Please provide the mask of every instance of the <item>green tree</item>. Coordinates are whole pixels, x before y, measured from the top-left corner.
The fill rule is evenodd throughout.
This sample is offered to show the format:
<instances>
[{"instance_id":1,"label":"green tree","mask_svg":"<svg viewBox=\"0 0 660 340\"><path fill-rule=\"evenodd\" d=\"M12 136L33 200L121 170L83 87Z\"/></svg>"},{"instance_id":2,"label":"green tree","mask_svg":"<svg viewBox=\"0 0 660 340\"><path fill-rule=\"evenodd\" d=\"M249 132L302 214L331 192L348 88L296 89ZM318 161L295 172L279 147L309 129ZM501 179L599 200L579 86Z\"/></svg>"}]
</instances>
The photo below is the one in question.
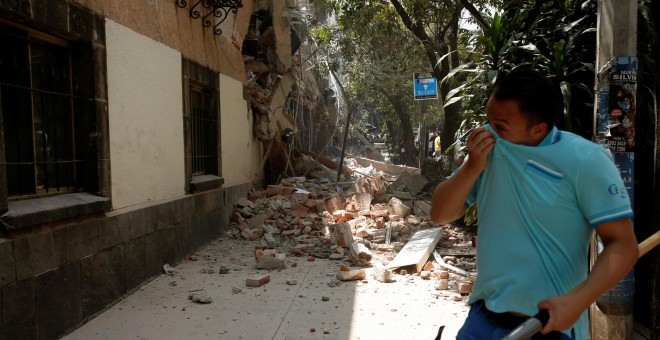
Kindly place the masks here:
<instances>
[{"instance_id":1,"label":"green tree","mask_svg":"<svg viewBox=\"0 0 660 340\"><path fill-rule=\"evenodd\" d=\"M326 54L333 57L329 64L330 71L340 73L343 80L345 94L353 112L377 112L382 114L388 128L392 149L398 153L398 146L401 141L406 151L406 165L417 166L417 157L412 126L418 119L418 111L412 97L412 73L424 67L426 61L415 40L402 26L392 8L379 6L378 11L373 11L369 19L362 21L358 29L352 25L357 23L353 21L348 23L351 29L344 27L341 21L332 34L327 33L334 30L324 27L318 29L318 37L326 37L324 46Z\"/></svg>"},{"instance_id":2,"label":"green tree","mask_svg":"<svg viewBox=\"0 0 660 340\"><path fill-rule=\"evenodd\" d=\"M591 138L592 133L593 105L594 99L592 90L594 78L595 48L596 0L587 0L557 1L553 0L537 1L510 0L504 4L500 13L496 13L492 19L483 21L489 23L482 27L482 34L477 36L467 62L449 72L448 79L459 73L469 74L467 81L448 97L448 102L461 100L464 104L464 115L462 125L465 129L485 121L483 109L489 92L499 73L522 67L532 68L549 75L555 84L561 88L564 101L564 115L555 121L559 127L580 134L586 138Z\"/></svg>"},{"instance_id":3,"label":"green tree","mask_svg":"<svg viewBox=\"0 0 660 340\"><path fill-rule=\"evenodd\" d=\"M392 21L401 23L390 28L408 31L418 46L415 50L425 59L424 64L419 68L408 72L432 72L437 79L446 78L452 68L457 67L460 63L460 55L458 51L462 49L461 42L465 41L462 37L459 25L461 14L466 4L476 13L483 9L486 4L497 5L499 1L465 1L458 2L447 0L390 0L390 2L382 2L358 0L321 0L317 2L328 11L335 13L340 28L346 32L350 31L359 36L373 34L373 30L368 29L373 19L383 15L387 17ZM451 145L454 140L454 134L459 125L460 119L460 101L454 101L443 108L442 102L461 81L460 77L441 83L439 91L441 97L439 106L435 106L436 113L445 115L444 126L441 137L443 142L443 146ZM408 51L408 56L412 56L412 51Z\"/></svg>"}]
</instances>

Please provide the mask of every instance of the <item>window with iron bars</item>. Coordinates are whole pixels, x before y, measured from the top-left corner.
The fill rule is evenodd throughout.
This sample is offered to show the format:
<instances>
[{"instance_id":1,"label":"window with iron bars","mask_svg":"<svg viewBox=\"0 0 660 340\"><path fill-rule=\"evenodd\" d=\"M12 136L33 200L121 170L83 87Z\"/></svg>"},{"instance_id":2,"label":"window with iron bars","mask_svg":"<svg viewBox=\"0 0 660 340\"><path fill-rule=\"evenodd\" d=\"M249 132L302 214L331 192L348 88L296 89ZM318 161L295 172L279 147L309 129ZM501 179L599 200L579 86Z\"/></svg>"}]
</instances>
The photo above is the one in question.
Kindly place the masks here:
<instances>
[{"instance_id":1,"label":"window with iron bars","mask_svg":"<svg viewBox=\"0 0 660 340\"><path fill-rule=\"evenodd\" d=\"M17 25L0 23L0 111L2 115L8 194L9 200L37 197L80 191L94 191L99 187L96 178L95 123L91 45L72 44L68 41Z\"/></svg>"},{"instance_id":2,"label":"window with iron bars","mask_svg":"<svg viewBox=\"0 0 660 340\"><path fill-rule=\"evenodd\" d=\"M218 126L217 97L215 94L215 90L198 83L190 82L190 122L189 126L192 145L191 161L192 165L192 175L196 176L209 174L214 175L218 175Z\"/></svg>"},{"instance_id":3,"label":"window with iron bars","mask_svg":"<svg viewBox=\"0 0 660 340\"><path fill-rule=\"evenodd\" d=\"M182 56L182 71L184 111L183 116L184 120L185 168L186 192L191 193L219 188L223 185L220 133L219 76L217 72Z\"/></svg>"}]
</instances>

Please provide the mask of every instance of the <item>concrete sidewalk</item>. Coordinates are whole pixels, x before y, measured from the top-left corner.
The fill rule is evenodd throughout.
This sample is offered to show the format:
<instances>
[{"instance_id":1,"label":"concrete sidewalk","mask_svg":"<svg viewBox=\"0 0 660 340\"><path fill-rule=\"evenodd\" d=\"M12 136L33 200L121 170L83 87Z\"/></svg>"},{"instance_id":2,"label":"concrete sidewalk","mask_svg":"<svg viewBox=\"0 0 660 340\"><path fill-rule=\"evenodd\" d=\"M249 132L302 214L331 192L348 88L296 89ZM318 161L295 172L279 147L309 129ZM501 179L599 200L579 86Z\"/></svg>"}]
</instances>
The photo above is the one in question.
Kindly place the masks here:
<instances>
[{"instance_id":1,"label":"concrete sidewalk","mask_svg":"<svg viewBox=\"0 0 660 340\"><path fill-rule=\"evenodd\" d=\"M440 325L445 325L443 339L453 339L467 314L466 297L461 297L453 286L448 290L434 290L433 280L424 280L415 275L394 275L395 282L383 283L371 278L372 267L366 267L367 279L360 281L337 281L335 277L344 261L321 259L310 260L306 257L286 257L286 269L269 271L255 269L253 253L256 242L227 239L219 239L197 252L189 259L173 267L174 274L162 274L64 338L69 340L78 339L327 339L434 339ZM270 274L270 282L260 287L246 288L246 278L254 274ZM191 293L206 294L214 300L206 305L194 302L188 298ZM371 262L375 265L385 257L377 254ZM224 265L230 269L227 274L219 274L219 268Z\"/></svg>"}]
</instances>

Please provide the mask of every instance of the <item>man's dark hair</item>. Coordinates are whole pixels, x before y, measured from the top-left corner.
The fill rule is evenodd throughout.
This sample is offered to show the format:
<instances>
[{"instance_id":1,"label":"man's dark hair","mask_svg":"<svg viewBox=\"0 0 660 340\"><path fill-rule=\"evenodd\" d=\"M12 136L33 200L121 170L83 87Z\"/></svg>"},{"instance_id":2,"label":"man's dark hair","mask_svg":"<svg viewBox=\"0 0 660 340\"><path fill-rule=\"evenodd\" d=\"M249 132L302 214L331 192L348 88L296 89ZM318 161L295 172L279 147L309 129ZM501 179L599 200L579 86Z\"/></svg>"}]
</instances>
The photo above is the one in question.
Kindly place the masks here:
<instances>
[{"instance_id":1,"label":"man's dark hair","mask_svg":"<svg viewBox=\"0 0 660 340\"><path fill-rule=\"evenodd\" d=\"M499 75L493 89L492 96L498 100L514 100L518 102L520 111L529 115L529 121L531 125L545 122L550 130L554 125L555 117L561 109L561 96L557 86L556 86L545 76L541 73L530 69L516 69L507 74Z\"/></svg>"}]
</instances>

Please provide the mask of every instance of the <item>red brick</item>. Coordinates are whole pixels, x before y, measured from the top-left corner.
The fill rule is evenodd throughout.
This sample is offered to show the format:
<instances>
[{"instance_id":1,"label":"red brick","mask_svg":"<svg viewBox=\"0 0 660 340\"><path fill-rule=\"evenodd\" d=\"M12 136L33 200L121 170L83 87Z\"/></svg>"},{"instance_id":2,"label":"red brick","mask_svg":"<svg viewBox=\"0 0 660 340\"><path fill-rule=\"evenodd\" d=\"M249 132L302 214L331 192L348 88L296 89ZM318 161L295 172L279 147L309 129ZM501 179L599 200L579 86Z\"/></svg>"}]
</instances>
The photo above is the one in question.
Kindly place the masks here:
<instances>
[{"instance_id":1,"label":"red brick","mask_svg":"<svg viewBox=\"0 0 660 340\"><path fill-rule=\"evenodd\" d=\"M255 274L246 279L246 286L249 287L259 287L263 285L264 285L270 281L270 277L269 275Z\"/></svg>"}]
</instances>

